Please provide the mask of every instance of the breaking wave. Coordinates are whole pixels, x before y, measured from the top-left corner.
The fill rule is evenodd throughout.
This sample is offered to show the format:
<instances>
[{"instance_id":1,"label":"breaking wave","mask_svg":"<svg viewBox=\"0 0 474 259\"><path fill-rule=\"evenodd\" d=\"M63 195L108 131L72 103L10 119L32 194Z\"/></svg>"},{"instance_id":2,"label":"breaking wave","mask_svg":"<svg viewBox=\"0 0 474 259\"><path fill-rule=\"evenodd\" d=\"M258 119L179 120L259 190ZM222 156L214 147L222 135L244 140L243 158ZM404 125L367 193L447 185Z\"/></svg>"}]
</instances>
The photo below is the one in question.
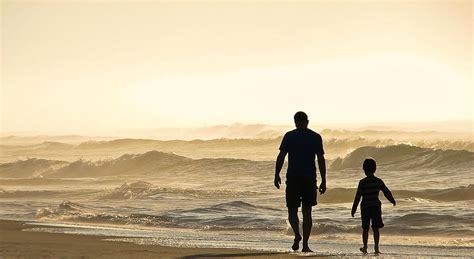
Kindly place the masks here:
<instances>
[{"instance_id":1,"label":"breaking wave","mask_svg":"<svg viewBox=\"0 0 474 259\"><path fill-rule=\"evenodd\" d=\"M106 224L128 224L149 226L178 227L202 229L243 229L280 230L286 221L277 215L271 216L267 212L275 214L278 210L257 206L241 201L236 201L218 204L210 207L187 210L179 210L171 211L158 215L153 215L141 213L133 213L128 215L120 214L109 214L81 204L69 201L64 201L56 208L46 208L38 209L36 216L37 219L46 219L58 221L65 221Z\"/></svg>"},{"instance_id":2,"label":"breaking wave","mask_svg":"<svg viewBox=\"0 0 474 259\"><path fill-rule=\"evenodd\" d=\"M41 219L47 219L59 221L66 221L109 224L128 224L151 225L158 225L162 222L164 223L168 221L166 218L158 216L139 214L122 215L118 214L108 214L87 206L69 201L64 201L56 208L46 208L38 209L36 213L36 218Z\"/></svg>"},{"instance_id":3,"label":"breaking wave","mask_svg":"<svg viewBox=\"0 0 474 259\"><path fill-rule=\"evenodd\" d=\"M152 177L166 175L188 175L209 174L216 175L233 173L238 169L240 174L255 174L266 170L270 170L273 166L273 162L263 161L254 161L241 159L221 158L192 159L170 153L166 153L157 151L151 151L146 153L133 155L129 154L123 155L119 158L94 162L83 160L79 160L71 163L48 175L48 177L63 178L92 177L98 177L124 175L138 175L142 177Z\"/></svg>"},{"instance_id":4,"label":"breaking wave","mask_svg":"<svg viewBox=\"0 0 474 259\"><path fill-rule=\"evenodd\" d=\"M384 166L396 170L424 169L429 168L446 169L463 167L472 168L474 164L474 153L472 152L461 150L438 150L427 148L423 148L402 144L398 145L381 147L373 147L369 146L356 149L345 157L336 159L331 165L331 170L339 170L349 168L360 168L365 158L372 157L376 159L379 166Z\"/></svg>"},{"instance_id":5,"label":"breaking wave","mask_svg":"<svg viewBox=\"0 0 474 259\"><path fill-rule=\"evenodd\" d=\"M45 176L64 166L66 166L68 163L64 161L51 160L31 158L26 160L19 160L15 162L9 163L0 164L0 177L11 178L20 178L41 177Z\"/></svg>"},{"instance_id":6,"label":"breaking wave","mask_svg":"<svg viewBox=\"0 0 474 259\"><path fill-rule=\"evenodd\" d=\"M167 175L175 176L202 175L210 174L214 175L226 175L233 174L237 171L242 175L258 175L264 172L273 170L274 162L268 161L256 161L240 159L220 158L192 159L170 153L165 153L157 151L151 151L141 154L131 154L123 155L119 158L93 162L85 160L71 162L37 159L22 160L12 163L0 164L0 177L26 178L31 177L66 178L119 176L124 175L133 175L143 177L153 177ZM331 170L339 170L349 168L360 168L364 159L369 156L374 157L379 165L392 170L451 169L467 168L469 171L474 165L474 152L455 150L437 150L412 146L402 144L393 146L377 147L362 147L355 150L343 158L338 158L331 163Z\"/></svg>"}]
</instances>

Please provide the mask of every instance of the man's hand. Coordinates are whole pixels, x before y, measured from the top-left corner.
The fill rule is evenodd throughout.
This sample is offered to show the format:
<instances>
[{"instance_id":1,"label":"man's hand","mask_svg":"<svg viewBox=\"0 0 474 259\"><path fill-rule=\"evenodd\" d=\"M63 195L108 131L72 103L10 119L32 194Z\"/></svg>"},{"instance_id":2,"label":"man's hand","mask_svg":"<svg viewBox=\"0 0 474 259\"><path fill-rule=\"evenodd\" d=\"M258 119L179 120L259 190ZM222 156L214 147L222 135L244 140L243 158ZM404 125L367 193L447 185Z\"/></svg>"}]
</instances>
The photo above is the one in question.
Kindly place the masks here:
<instances>
[{"instance_id":1,"label":"man's hand","mask_svg":"<svg viewBox=\"0 0 474 259\"><path fill-rule=\"evenodd\" d=\"M351 216L354 217L355 216L355 212L357 211L352 210L351 212Z\"/></svg>"},{"instance_id":2,"label":"man's hand","mask_svg":"<svg viewBox=\"0 0 474 259\"><path fill-rule=\"evenodd\" d=\"M326 190L326 182L324 181L320 184L319 189L320 194L324 194Z\"/></svg>"},{"instance_id":3,"label":"man's hand","mask_svg":"<svg viewBox=\"0 0 474 259\"><path fill-rule=\"evenodd\" d=\"M284 163L287 152L288 151L282 150L280 150L280 152L277 157L275 171L274 185L278 190L280 188L281 180L279 175Z\"/></svg>"},{"instance_id":4,"label":"man's hand","mask_svg":"<svg viewBox=\"0 0 474 259\"><path fill-rule=\"evenodd\" d=\"M278 189L280 189L281 179L279 175L275 175L274 182L275 187Z\"/></svg>"},{"instance_id":5,"label":"man's hand","mask_svg":"<svg viewBox=\"0 0 474 259\"><path fill-rule=\"evenodd\" d=\"M392 202L393 206L396 206L396 201L395 200Z\"/></svg>"}]
</instances>

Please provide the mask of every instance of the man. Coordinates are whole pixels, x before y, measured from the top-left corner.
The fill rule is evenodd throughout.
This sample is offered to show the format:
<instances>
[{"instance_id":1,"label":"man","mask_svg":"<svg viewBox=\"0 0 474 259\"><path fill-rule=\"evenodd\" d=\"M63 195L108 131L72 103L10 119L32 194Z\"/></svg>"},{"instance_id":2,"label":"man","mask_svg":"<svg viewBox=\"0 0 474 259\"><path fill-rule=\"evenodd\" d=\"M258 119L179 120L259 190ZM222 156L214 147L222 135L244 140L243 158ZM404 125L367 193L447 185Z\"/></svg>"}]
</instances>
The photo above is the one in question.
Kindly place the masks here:
<instances>
[{"instance_id":1,"label":"man","mask_svg":"<svg viewBox=\"0 0 474 259\"><path fill-rule=\"evenodd\" d=\"M286 177L286 202L288 209L288 219L295 235L294 242L292 248L295 251L299 249L299 242L303 239L303 245L302 252L313 252L309 247L308 242L312 227L312 206L317 205L317 194L316 171L315 159L317 159L321 177L321 183L319 187L320 194L324 194L326 190L326 169L322 139L320 135L312 130L308 129L308 116L303 112L299 111L294 115L295 129L286 133L283 138L280 148L280 152L277 157L274 184L279 190L281 182L279 174L283 166L286 155L288 154L288 165ZM303 225L303 238L301 236L299 230L298 208L302 203Z\"/></svg>"}]
</instances>

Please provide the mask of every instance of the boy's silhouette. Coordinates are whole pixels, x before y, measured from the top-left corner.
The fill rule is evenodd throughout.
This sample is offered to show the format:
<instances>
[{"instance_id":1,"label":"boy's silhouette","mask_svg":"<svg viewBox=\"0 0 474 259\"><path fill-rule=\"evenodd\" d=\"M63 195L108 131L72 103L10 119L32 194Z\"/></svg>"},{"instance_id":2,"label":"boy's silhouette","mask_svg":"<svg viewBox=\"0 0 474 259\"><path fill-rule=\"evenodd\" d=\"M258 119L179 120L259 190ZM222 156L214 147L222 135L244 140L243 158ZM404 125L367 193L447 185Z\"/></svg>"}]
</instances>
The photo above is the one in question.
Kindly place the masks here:
<instances>
[{"instance_id":1,"label":"boy's silhouette","mask_svg":"<svg viewBox=\"0 0 474 259\"><path fill-rule=\"evenodd\" d=\"M363 233L362 232L363 245L360 249L365 255L367 252L368 233L371 221L374 237L374 249L376 254L380 253L379 246L380 232L378 230L384 226L382 219L381 202L378 197L379 191L383 192L385 197L395 206L396 202L391 193L384 183L380 178L374 176L376 169L376 164L375 160L371 158L367 158L363 163L363 169L367 177L360 180L358 186L351 213L353 218L358 205L362 196L361 209L361 217Z\"/></svg>"},{"instance_id":2,"label":"boy's silhouette","mask_svg":"<svg viewBox=\"0 0 474 259\"><path fill-rule=\"evenodd\" d=\"M286 201L288 209L288 219L295 235L292 250L299 250L299 243L303 238L303 252L312 252L308 244L309 237L311 233L312 223L312 207L317 204L316 168L315 161L317 155L318 163L322 180L319 190L322 195L326 189L326 169L322 139L319 134L307 128L309 120L306 114L300 111L294 115L295 129L285 134L280 146L280 152L276 161L276 166L274 184L277 188L280 188L281 180L279 175L285 160L286 154L288 154L288 167L286 177ZM302 203L303 223L303 237L301 237L299 230L298 208Z\"/></svg>"}]
</instances>

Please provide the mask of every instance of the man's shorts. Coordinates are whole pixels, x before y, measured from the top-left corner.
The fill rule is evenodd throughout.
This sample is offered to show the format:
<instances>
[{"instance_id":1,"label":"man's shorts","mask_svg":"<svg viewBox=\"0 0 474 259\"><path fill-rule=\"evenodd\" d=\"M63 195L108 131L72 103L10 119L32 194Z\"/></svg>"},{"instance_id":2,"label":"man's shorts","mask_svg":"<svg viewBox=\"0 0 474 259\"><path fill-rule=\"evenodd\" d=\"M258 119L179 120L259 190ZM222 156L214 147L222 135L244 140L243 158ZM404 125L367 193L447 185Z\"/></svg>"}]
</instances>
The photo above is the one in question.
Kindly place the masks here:
<instances>
[{"instance_id":1,"label":"man's shorts","mask_svg":"<svg viewBox=\"0 0 474 259\"><path fill-rule=\"evenodd\" d=\"M305 206L315 206L317 203L317 190L316 179L312 177L305 177L287 177L286 184L286 201L287 207L291 208L300 207L301 203Z\"/></svg>"},{"instance_id":2,"label":"man's shorts","mask_svg":"<svg viewBox=\"0 0 474 259\"><path fill-rule=\"evenodd\" d=\"M361 215L362 227L364 230L368 230L370 226L370 223L372 223L372 228L383 228L384 224L382 220L382 213L381 206L369 206L371 207L366 207L361 209Z\"/></svg>"}]
</instances>

